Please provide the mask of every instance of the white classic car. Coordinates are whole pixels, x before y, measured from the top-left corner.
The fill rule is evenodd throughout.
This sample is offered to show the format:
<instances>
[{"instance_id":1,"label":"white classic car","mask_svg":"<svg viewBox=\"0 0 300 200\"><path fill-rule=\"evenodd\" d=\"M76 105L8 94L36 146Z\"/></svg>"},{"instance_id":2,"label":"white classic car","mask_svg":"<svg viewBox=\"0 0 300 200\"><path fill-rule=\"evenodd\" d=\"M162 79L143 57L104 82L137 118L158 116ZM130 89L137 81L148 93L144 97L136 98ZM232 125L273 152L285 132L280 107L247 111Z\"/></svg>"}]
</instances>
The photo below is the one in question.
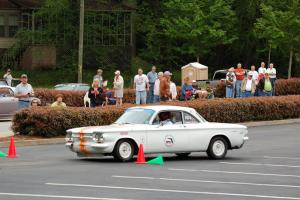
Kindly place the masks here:
<instances>
[{"instance_id":1,"label":"white classic car","mask_svg":"<svg viewBox=\"0 0 300 200\"><path fill-rule=\"evenodd\" d=\"M121 117L113 124L106 126L98 126L75 128L67 130L66 141L66 146L80 157L96 157L109 155L113 155L116 160L123 161L130 161L137 154L139 145L143 144L145 154L154 153L174 153L180 156L187 156L192 152L207 152L208 156L213 159L221 159L225 157L228 149L237 149L242 147L246 140L248 140L247 133L247 127L242 125L208 122L192 108L187 107L169 106L157 105L159 106L152 106L134 107L127 109Z\"/></svg>"}]
</instances>

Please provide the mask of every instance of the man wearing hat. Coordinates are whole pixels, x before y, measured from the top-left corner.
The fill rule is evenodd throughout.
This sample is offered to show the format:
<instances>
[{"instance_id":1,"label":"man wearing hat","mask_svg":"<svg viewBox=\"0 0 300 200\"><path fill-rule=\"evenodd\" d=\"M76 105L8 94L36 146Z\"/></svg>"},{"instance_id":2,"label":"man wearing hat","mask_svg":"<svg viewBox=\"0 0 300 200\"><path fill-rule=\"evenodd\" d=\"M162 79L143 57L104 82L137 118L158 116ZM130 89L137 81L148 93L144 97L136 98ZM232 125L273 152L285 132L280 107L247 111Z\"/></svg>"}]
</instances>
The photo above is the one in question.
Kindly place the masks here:
<instances>
[{"instance_id":1,"label":"man wearing hat","mask_svg":"<svg viewBox=\"0 0 300 200\"><path fill-rule=\"evenodd\" d=\"M243 98L254 96L256 89L256 84L254 79L253 78L253 73L254 72L250 71L247 76L247 78L244 78L242 82L241 89L242 93L242 97L245 97Z\"/></svg>"},{"instance_id":2,"label":"man wearing hat","mask_svg":"<svg viewBox=\"0 0 300 200\"><path fill-rule=\"evenodd\" d=\"M136 93L136 103L137 105L142 104L146 104L147 91L149 91L149 81L146 75L142 73L144 72L143 71L140 67L138 70L138 74L134 77L134 86Z\"/></svg>"},{"instance_id":3,"label":"man wearing hat","mask_svg":"<svg viewBox=\"0 0 300 200\"><path fill-rule=\"evenodd\" d=\"M28 78L26 74L22 74L21 77L21 83L16 86L15 91L15 97L19 99L18 105L18 109L20 109L30 107L32 97L34 97L34 92L31 85L28 82Z\"/></svg>"},{"instance_id":4,"label":"man wearing hat","mask_svg":"<svg viewBox=\"0 0 300 200\"><path fill-rule=\"evenodd\" d=\"M158 75L157 75L156 71L156 67L154 65L149 73L148 71L147 77L149 81L149 90L147 96L147 103L154 103L154 85Z\"/></svg>"}]
</instances>

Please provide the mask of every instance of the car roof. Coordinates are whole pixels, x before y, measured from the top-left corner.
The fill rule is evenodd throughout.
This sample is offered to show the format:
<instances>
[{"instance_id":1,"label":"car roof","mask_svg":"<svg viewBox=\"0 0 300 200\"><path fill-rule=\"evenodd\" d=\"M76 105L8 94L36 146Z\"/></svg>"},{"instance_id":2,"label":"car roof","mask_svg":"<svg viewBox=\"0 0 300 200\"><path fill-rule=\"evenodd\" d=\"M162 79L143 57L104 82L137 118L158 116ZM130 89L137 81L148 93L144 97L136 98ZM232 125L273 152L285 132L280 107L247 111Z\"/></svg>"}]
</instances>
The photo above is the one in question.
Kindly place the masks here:
<instances>
[{"instance_id":1,"label":"car roof","mask_svg":"<svg viewBox=\"0 0 300 200\"><path fill-rule=\"evenodd\" d=\"M70 85L77 85L82 86L80 85L85 86L90 86L88 84L84 83L61 83L63 84L58 84L53 87L56 87Z\"/></svg>"},{"instance_id":2,"label":"car roof","mask_svg":"<svg viewBox=\"0 0 300 200\"><path fill-rule=\"evenodd\" d=\"M0 85L0 88L8 88L13 89L13 87L6 85Z\"/></svg>"},{"instance_id":3,"label":"car roof","mask_svg":"<svg viewBox=\"0 0 300 200\"><path fill-rule=\"evenodd\" d=\"M152 105L150 106L137 106L129 108L130 109L138 108L147 109L151 109L156 111L167 110L185 111L188 112L192 110L193 110L195 109L188 107L178 106L162 105Z\"/></svg>"}]
</instances>

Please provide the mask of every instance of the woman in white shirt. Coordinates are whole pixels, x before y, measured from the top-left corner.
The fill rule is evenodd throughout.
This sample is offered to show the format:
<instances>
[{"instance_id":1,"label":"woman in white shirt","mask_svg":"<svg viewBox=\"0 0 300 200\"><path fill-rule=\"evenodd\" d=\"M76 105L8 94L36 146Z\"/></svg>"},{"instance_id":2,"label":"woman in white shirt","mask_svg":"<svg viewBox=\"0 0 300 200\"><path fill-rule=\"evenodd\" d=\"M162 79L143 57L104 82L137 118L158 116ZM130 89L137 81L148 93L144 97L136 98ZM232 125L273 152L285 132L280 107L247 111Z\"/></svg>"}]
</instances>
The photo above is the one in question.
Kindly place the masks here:
<instances>
[{"instance_id":1,"label":"woman in white shirt","mask_svg":"<svg viewBox=\"0 0 300 200\"><path fill-rule=\"evenodd\" d=\"M273 63L270 63L269 67L266 71L269 75L272 86L272 96L275 96L275 90L276 74L276 69L274 67Z\"/></svg>"},{"instance_id":2,"label":"woman in white shirt","mask_svg":"<svg viewBox=\"0 0 300 200\"><path fill-rule=\"evenodd\" d=\"M118 69L115 73L115 75L113 85L114 91L114 95L116 99L116 106L120 105L121 107L122 103L123 93L124 82L123 78L120 74L120 72Z\"/></svg>"},{"instance_id":3,"label":"woman in white shirt","mask_svg":"<svg viewBox=\"0 0 300 200\"><path fill-rule=\"evenodd\" d=\"M171 81L170 86L171 99L169 100L176 100L177 98L177 91L175 83Z\"/></svg>"},{"instance_id":4,"label":"woman in white shirt","mask_svg":"<svg viewBox=\"0 0 300 200\"><path fill-rule=\"evenodd\" d=\"M159 72L157 75L157 79L155 80L154 87L154 96L153 103L158 103L160 100L160 80L163 75L163 72Z\"/></svg>"}]
</instances>

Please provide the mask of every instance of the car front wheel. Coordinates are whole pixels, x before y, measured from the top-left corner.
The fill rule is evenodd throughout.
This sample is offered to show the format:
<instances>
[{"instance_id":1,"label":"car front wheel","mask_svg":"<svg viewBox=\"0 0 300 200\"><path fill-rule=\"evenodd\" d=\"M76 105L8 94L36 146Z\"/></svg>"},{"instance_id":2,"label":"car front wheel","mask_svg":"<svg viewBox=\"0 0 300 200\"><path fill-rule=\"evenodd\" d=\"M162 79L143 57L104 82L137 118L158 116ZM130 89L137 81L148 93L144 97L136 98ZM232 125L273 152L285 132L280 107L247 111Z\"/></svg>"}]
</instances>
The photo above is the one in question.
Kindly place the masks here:
<instances>
[{"instance_id":1,"label":"car front wheel","mask_svg":"<svg viewBox=\"0 0 300 200\"><path fill-rule=\"evenodd\" d=\"M127 140L120 140L115 147L114 153L113 154L115 159L119 161L126 162L132 160L134 153L134 146L131 141Z\"/></svg>"},{"instance_id":2,"label":"car front wheel","mask_svg":"<svg viewBox=\"0 0 300 200\"><path fill-rule=\"evenodd\" d=\"M217 138L213 138L210 143L207 152L208 156L213 159L222 159L226 156L228 148L228 142L222 137L215 137Z\"/></svg>"}]
</instances>

